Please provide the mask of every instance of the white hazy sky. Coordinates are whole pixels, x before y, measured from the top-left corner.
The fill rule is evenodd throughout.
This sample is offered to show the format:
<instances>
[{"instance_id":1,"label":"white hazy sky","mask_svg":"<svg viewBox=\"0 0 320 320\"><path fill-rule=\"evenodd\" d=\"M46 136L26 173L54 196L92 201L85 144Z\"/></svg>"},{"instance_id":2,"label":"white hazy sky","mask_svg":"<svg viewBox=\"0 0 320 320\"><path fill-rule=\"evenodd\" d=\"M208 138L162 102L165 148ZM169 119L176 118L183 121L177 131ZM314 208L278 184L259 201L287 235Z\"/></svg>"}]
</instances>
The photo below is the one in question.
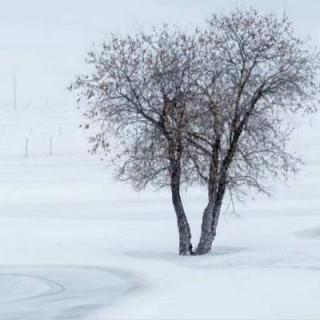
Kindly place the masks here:
<instances>
[{"instance_id":1,"label":"white hazy sky","mask_svg":"<svg viewBox=\"0 0 320 320\"><path fill-rule=\"evenodd\" d=\"M320 0L182 0L44 0L0 0L0 68L1 72L0 83L0 103L7 105L13 104L13 73L16 72L18 99L18 107L24 107L28 102L35 105L44 104L47 99L51 105L70 102L70 95L65 89L75 75L84 69L84 58L86 53L92 46L93 42L98 43L111 32L130 32L142 29L165 22L173 22L182 26L187 26L191 24L201 24L210 13L217 11L225 12L236 7L246 7L251 6L266 11L281 14L285 11L294 22L298 32L311 35L315 44L320 44Z\"/></svg>"}]
</instances>

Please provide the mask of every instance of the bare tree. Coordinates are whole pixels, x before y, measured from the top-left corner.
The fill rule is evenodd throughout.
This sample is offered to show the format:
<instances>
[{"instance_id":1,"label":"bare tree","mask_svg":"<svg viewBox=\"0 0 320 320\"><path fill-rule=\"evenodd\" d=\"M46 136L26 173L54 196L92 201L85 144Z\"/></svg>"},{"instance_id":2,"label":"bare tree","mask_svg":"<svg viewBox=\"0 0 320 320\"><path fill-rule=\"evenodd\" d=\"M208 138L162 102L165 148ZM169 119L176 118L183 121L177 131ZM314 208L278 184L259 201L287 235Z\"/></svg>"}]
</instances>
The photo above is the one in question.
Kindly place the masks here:
<instances>
[{"instance_id":1,"label":"bare tree","mask_svg":"<svg viewBox=\"0 0 320 320\"><path fill-rule=\"evenodd\" d=\"M204 254L210 251L216 232L221 208L226 192L237 195L251 187L266 193L267 177L281 175L285 177L296 170L299 159L286 151L286 146L291 130L290 115L300 111L313 111L319 87L315 80L319 59L316 51L307 48L305 42L294 36L291 25L286 18L278 19L272 15L261 15L254 10L238 11L225 15L213 15L204 30L187 33L165 26L148 34L140 33L134 36L120 37L114 36L103 44L101 52L90 52L87 62L95 67L92 74L78 77L70 89L77 89L81 98L89 105L85 117L93 126L95 133L90 140L93 152L102 146L108 160L116 169L116 176L121 180L129 180L139 189L151 184L157 187L170 187L179 230L179 251L180 255L193 254ZM196 250L192 250L190 228L180 195L181 184L190 185L195 183L204 184L208 191L208 203L203 214L200 242Z\"/></svg>"},{"instance_id":2,"label":"bare tree","mask_svg":"<svg viewBox=\"0 0 320 320\"><path fill-rule=\"evenodd\" d=\"M215 236L222 203L226 191L236 195L251 188L267 193L266 183L270 177L275 178L280 175L287 177L288 173L295 172L300 160L286 151L287 142L294 127L290 116L299 111L306 112L315 110L320 84L315 80L319 66L319 56L316 51L307 49L305 42L295 36L291 24L286 17L279 19L273 15L261 15L255 10L238 10L228 15L213 15L210 20L201 40L204 66L202 76L198 83L201 93L202 105L208 112L204 122L192 137L201 147L203 154L201 160L207 158L209 168L203 167L208 173L200 172L208 187L209 200L203 215L201 239L197 249L197 254L203 254L210 251ZM203 168L199 162L197 168ZM210 129L206 128L209 121Z\"/></svg>"},{"instance_id":3,"label":"bare tree","mask_svg":"<svg viewBox=\"0 0 320 320\"><path fill-rule=\"evenodd\" d=\"M166 25L158 31L154 30L151 34L140 33L133 37L129 36L122 38L112 36L110 41L104 43L101 52L97 53L93 52L89 53L88 63L94 65L95 69L94 73L90 76L79 77L72 87L82 89L81 94L91 105L85 117L98 123L97 133L91 139L93 152L100 146L106 151L109 161L114 164L117 169L116 176L122 180L130 180L138 190L150 183L158 187L170 186L172 196L172 200L178 222L179 238L179 253L183 255L191 253L191 233L180 195L180 189L181 183L191 181L187 171L187 160L183 155L184 148L182 135L188 125L187 116L192 113L191 106L193 99L193 90L194 76L198 74L196 69L197 51L197 43L194 35L190 36L177 30L171 31ZM114 147L116 154L108 152L112 139L117 141Z\"/></svg>"}]
</instances>

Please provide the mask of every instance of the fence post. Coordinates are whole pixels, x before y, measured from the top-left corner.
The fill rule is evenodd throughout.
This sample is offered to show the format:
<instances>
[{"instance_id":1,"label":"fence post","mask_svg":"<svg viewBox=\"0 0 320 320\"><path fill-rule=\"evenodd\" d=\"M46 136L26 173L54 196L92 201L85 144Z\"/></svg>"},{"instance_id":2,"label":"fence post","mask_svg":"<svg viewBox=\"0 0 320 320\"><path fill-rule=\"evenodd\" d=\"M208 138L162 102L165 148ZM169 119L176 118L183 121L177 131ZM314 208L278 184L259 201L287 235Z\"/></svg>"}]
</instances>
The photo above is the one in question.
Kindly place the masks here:
<instances>
[{"instance_id":1,"label":"fence post","mask_svg":"<svg viewBox=\"0 0 320 320\"><path fill-rule=\"evenodd\" d=\"M29 155L29 140L30 139L26 138L25 143L25 157L28 157Z\"/></svg>"},{"instance_id":2,"label":"fence post","mask_svg":"<svg viewBox=\"0 0 320 320\"><path fill-rule=\"evenodd\" d=\"M50 156L54 155L53 154L53 140L51 135L50 137Z\"/></svg>"}]
</instances>

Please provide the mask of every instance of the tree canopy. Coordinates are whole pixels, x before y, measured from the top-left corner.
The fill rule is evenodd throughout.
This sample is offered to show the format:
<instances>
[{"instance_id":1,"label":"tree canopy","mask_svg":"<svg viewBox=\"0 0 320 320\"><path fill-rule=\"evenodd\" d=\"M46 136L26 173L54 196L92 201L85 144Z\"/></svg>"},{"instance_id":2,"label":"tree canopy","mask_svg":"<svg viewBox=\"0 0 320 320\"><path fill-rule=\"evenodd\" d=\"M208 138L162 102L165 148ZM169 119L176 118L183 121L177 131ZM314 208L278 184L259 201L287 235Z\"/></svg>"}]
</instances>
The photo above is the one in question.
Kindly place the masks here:
<instances>
[{"instance_id":1,"label":"tree canopy","mask_svg":"<svg viewBox=\"0 0 320 320\"><path fill-rule=\"evenodd\" d=\"M286 16L280 18L271 14L262 14L252 9L211 16L203 29L196 28L189 32L165 25L150 32L139 32L135 35L121 36L112 35L103 44L100 50L89 53L87 62L94 67L92 73L79 77L71 87L79 91L79 97L88 105L85 114L86 123L94 124L95 133L90 140L93 152L100 147L105 151L106 159L116 167L116 175L119 179L131 181L136 188L143 188L149 184L159 187L170 187L179 230L179 254L203 254L210 251L215 236L221 208L226 192L237 195L252 188L260 192L266 192L270 177L284 176L296 171L299 159L287 151L287 143L293 128L291 116L298 112L312 112L316 110L319 90L318 72L319 64L319 53L294 33L292 25ZM192 250L190 229L180 194L181 184L187 185L200 184L207 187L208 202L203 214L201 238L196 250Z\"/></svg>"}]
</instances>

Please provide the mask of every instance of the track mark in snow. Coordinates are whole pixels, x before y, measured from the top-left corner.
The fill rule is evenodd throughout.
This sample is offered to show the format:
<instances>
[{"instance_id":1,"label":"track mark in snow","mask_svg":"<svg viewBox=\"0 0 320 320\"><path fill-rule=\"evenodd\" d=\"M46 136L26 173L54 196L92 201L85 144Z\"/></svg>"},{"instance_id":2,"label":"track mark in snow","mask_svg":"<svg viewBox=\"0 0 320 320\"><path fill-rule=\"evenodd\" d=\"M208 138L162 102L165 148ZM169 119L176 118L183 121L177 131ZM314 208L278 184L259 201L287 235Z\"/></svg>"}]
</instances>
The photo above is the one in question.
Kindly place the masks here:
<instances>
[{"instance_id":1,"label":"track mark in snow","mask_svg":"<svg viewBox=\"0 0 320 320\"><path fill-rule=\"evenodd\" d=\"M141 285L133 276L127 272L110 268L97 267L51 266L34 267L30 266L13 266L11 267L0 267L0 319L12 319L17 320L21 319L44 320L58 319L60 320L83 319L101 308L105 308L111 305L118 300L127 296L130 292L138 289Z\"/></svg>"},{"instance_id":2,"label":"track mark in snow","mask_svg":"<svg viewBox=\"0 0 320 320\"><path fill-rule=\"evenodd\" d=\"M57 282L41 277L33 275L14 273L0 273L0 303L16 302L30 299L34 299L59 294L66 290L62 285Z\"/></svg>"}]
</instances>

